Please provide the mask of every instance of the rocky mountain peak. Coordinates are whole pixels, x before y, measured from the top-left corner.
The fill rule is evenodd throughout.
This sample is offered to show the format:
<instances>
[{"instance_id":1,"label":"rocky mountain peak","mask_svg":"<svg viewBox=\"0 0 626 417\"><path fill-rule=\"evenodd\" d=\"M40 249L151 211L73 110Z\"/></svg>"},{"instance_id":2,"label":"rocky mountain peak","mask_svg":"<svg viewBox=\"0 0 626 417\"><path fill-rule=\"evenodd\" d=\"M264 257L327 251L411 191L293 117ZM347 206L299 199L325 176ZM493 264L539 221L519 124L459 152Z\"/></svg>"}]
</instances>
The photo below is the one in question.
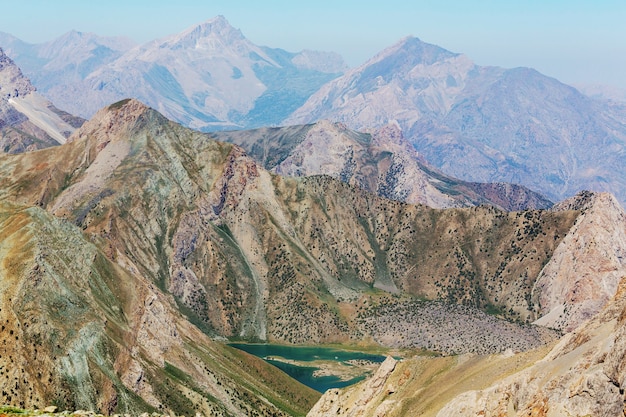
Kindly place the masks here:
<instances>
[{"instance_id":1,"label":"rocky mountain peak","mask_svg":"<svg viewBox=\"0 0 626 417\"><path fill-rule=\"evenodd\" d=\"M382 51L362 66L365 67L371 66L377 62L385 64L376 68L382 73L386 73L393 68L396 71L404 69L409 69L417 65L432 65L437 62L460 55L438 46L424 42L417 37L407 36L392 46Z\"/></svg>"},{"instance_id":2,"label":"rocky mountain peak","mask_svg":"<svg viewBox=\"0 0 626 417\"><path fill-rule=\"evenodd\" d=\"M218 46L215 42L226 45L232 44L237 42L246 41L246 39L240 30L232 27L225 17L220 15L188 29L171 39L171 44L181 47L194 47L199 48L212 46L214 50Z\"/></svg>"},{"instance_id":3,"label":"rocky mountain peak","mask_svg":"<svg viewBox=\"0 0 626 417\"><path fill-rule=\"evenodd\" d=\"M582 212L570 232L563 240L553 255L550 263L543 269L535 285L534 290L544 315L536 323L569 331L576 329L581 323L597 314L606 303L615 295L620 281L626 274L626 254L624 250L626 243L626 214L616 198L611 193L593 193L585 191L555 206L554 211L576 210Z\"/></svg>"},{"instance_id":4,"label":"rocky mountain peak","mask_svg":"<svg viewBox=\"0 0 626 417\"><path fill-rule=\"evenodd\" d=\"M589 191L581 191L574 196L554 205L552 209L554 211L576 210L583 211L590 208L600 200L609 201L607 200L615 199L610 193L597 193Z\"/></svg>"},{"instance_id":5,"label":"rocky mountain peak","mask_svg":"<svg viewBox=\"0 0 626 417\"><path fill-rule=\"evenodd\" d=\"M135 46L135 42L128 38L122 37L102 37L90 32L83 32L72 30L49 42L41 46L39 57L48 60L58 61L64 59L76 60L78 58L87 56L99 47L104 47L114 51L122 52L130 49ZM62 66L62 62L57 62L56 67Z\"/></svg>"},{"instance_id":6,"label":"rocky mountain peak","mask_svg":"<svg viewBox=\"0 0 626 417\"><path fill-rule=\"evenodd\" d=\"M118 139L122 136L118 134L133 127L141 116L153 111L152 109L136 99L124 99L98 111L94 117L87 122L68 139L69 143L87 137L93 136L97 138L99 148L106 146L112 140Z\"/></svg>"},{"instance_id":7,"label":"rocky mountain peak","mask_svg":"<svg viewBox=\"0 0 626 417\"><path fill-rule=\"evenodd\" d=\"M5 101L11 98L22 96L24 96L33 91L35 91L35 87L30 82L22 73L20 69L15 64L12 59L7 56L0 47L0 96L4 102Z\"/></svg>"}]
</instances>

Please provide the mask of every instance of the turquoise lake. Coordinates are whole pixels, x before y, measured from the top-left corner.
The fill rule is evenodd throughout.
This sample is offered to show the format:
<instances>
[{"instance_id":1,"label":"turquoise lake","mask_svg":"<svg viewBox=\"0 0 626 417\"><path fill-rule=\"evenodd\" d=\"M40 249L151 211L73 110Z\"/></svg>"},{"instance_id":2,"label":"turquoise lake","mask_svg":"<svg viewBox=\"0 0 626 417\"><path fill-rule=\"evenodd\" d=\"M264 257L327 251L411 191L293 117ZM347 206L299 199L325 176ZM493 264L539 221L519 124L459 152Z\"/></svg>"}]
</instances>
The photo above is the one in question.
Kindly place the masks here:
<instances>
[{"instance_id":1,"label":"turquoise lake","mask_svg":"<svg viewBox=\"0 0 626 417\"><path fill-rule=\"evenodd\" d=\"M311 347L289 346L266 344L256 344L232 343L231 346L249 353L261 358L280 369L298 381L322 393L331 388L340 388L351 385L365 378L365 375L345 381L336 376L328 376L314 377L314 372L319 369L314 366L301 366L269 359L267 357L281 357L285 359L304 362L310 362L319 360L328 361L346 362L352 360L362 360L377 363L383 363L385 356L361 352L322 347Z\"/></svg>"}]
</instances>

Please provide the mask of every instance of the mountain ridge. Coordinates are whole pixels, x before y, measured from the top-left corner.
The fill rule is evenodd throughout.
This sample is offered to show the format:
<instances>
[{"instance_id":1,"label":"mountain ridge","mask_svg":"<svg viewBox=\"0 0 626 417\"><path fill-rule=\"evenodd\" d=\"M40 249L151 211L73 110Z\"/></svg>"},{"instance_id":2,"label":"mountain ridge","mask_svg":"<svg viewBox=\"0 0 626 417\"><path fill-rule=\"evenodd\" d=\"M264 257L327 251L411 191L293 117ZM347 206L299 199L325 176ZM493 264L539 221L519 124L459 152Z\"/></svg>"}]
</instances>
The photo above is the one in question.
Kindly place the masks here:
<instances>
[{"instance_id":1,"label":"mountain ridge","mask_svg":"<svg viewBox=\"0 0 626 417\"><path fill-rule=\"evenodd\" d=\"M404 137L396 123L363 132L350 131L344 124L321 121L310 125L275 128L262 128L255 130L211 133L212 138L241 145L248 154L273 173L290 176L329 175L384 197L413 204L424 204L435 208L462 207L489 204L511 211L532 208L548 208L553 204L541 196L517 185L468 183L447 176L427 164Z\"/></svg>"},{"instance_id":2,"label":"mountain ridge","mask_svg":"<svg viewBox=\"0 0 626 417\"><path fill-rule=\"evenodd\" d=\"M99 109L110 103L132 96L148 103L166 115L190 127L216 130L241 126L258 126L275 124L303 102L314 90L346 69L343 60L338 54L304 51L293 54L282 50L257 46L244 37L241 31L232 27L222 15L193 26L180 33L131 47L127 41L93 37L92 43L76 50L76 54L65 57L62 52L68 49L61 39L70 37L71 33L44 45L25 46L7 37L5 41L13 46L15 58L36 82L42 92L60 106L83 117L90 117ZM51 68L53 61L60 64ZM50 53L42 55L42 50Z\"/></svg>"},{"instance_id":3,"label":"mountain ridge","mask_svg":"<svg viewBox=\"0 0 626 417\"><path fill-rule=\"evenodd\" d=\"M405 136L430 163L448 174L467 181L519 183L539 192L556 202L585 189L611 192L624 202L624 179L621 174L624 156L626 109L618 104L587 97L573 88L528 68L479 67L464 55L444 54L437 60L416 53L411 60L403 59L415 48L401 42L388 48L361 66L326 84L301 107L284 120L282 124L303 124L325 119L341 122L353 129L376 128L391 122L399 124ZM421 49L436 47L422 43ZM401 63L384 66L385 61Z\"/></svg>"},{"instance_id":4,"label":"mountain ridge","mask_svg":"<svg viewBox=\"0 0 626 417\"><path fill-rule=\"evenodd\" d=\"M453 353L525 351L543 346L558 337L558 333L527 324L552 311L542 303L543 287L532 288L552 261L554 270L567 272L568 265L553 255L596 237L587 254L621 250L583 225L605 219L623 221L623 215L609 197L589 195L563 205L560 210L507 212L490 207L439 210L384 199L327 176L286 178L270 174L237 146L212 140L209 135L182 127L137 100L125 100L103 108L63 145L19 155L0 155L0 214L2 265L10 282L0 314L12 327L0 332L4 341L19 337L22 355L32 354L36 344L42 368L58 389L53 392L24 383L15 387L14 379L31 381L37 373L26 365L28 356L2 355L0 364L11 369L8 380L0 378L9 401L21 406L56 400L64 407L119 411L147 409L245 416L255 409L265 414L301 414L317 397L261 364L212 340L238 338L294 344L329 343L361 343ZM554 325L574 329L605 304L605 294L587 290L565 300L566 309L586 312ZM609 264L608 281L625 273L620 262ZM583 274L575 289L594 278ZM38 335L53 335L32 346Z\"/></svg>"}]
</instances>

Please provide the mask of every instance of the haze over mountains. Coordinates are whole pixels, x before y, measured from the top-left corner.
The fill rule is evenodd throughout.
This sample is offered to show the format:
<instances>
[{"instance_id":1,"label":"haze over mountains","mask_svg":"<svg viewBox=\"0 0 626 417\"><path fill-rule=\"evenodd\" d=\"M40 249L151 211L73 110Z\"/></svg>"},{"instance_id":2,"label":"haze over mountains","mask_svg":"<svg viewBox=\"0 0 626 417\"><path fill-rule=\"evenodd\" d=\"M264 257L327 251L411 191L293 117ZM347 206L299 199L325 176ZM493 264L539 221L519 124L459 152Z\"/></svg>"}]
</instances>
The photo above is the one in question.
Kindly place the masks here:
<instances>
[{"instance_id":1,"label":"haze over mountains","mask_svg":"<svg viewBox=\"0 0 626 417\"><path fill-rule=\"evenodd\" d=\"M490 182L510 182L523 184L557 202L584 188L615 193L623 203L626 199L626 180L624 176L626 132L626 106L612 102L592 99L572 88L529 68L508 69L476 66L469 58L420 41L416 38L406 38L365 63L326 85L287 119L284 123L306 123L326 118L342 122L353 129L374 128L396 120L407 138L428 161L448 174L471 181Z\"/></svg>"},{"instance_id":2,"label":"haze over mountains","mask_svg":"<svg viewBox=\"0 0 626 417\"><path fill-rule=\"evenodd\" d=\"M508 69L478 66L467 57L408 36L359 67L349 70L337 54L306 51L295 53L254 45L222 17L217 17L181 33L133 47L129 40L104 38L73 32L47 44L28 45L6 34L0 37L0 43L35 82L40 91L63 109L87 118L100 107L126 97L136 97L174 120L196 129L215 130L312 123L324 119L341 122L356 130L379 128L395 122L426 161L446 173L467 181L522 184L554 201L568 197L583 189L613 192L623 204L626 199L626 179L623 174L626 106L618 102L585 96L575 89L527 68Z\"/></svg>"},{"instance_id":3,"label":"haze over mountains","mask_svg":"<svg viewBox=\"0 0 626 417\"><path fill-rule=\"evenodd\" d=\"M613 194L578 189L613 190L623 202L625 114L622 104L591 98L533 70L478 67L467 58L409 36L356 69L347 70L341 58L331 53L305 51L296 54L254 45L220 16L177 35L137 46L128 40L71 32L48 44L28 45L8 35L0 35L0 45L24 63L45 92L92 115L89 122L62 112L41 96L12 60L0 51L0 124L4 154L0 153L0 397L7 403L32 408L51 403L67 409L94 409L109 414L151 412L232 416L359 415L503 416L524 415L621 415L626 411L624 337L626 278L626 213ZM397 363L389 358L372 378L352 388L330 391L313 407L319 395L257 359L224 345L227 339L294 344L338 344L432 352ZM524 186L504 182L482 183L457 179L449 174L526 183L557 200L556 205ZM111 100L136 95L153 104L154 109L136 99ZM236 126L256 129L222 131Z\"/></svg>"},{"instance_id":4,"label":"haze over mountains","mask_svg":"<svg viewBox=\"0 0 626 417\"><path fill-rule=\"evenodd\" d=\"M3 41L10 46L9 52L45 95L67 111L88 118L103 106L127 97L136 97L171 118L195 129L213 129L236 128L277 124L299 106L322 85L346 69L343 59L337 54L304 50L298 53L254 45L220 16L175 35L134 47L125 39L102 38L91 34L71 32L52 42L40 45L27 45L6 35L0 37L0 47Z\"/></svg>"}]
</instances>

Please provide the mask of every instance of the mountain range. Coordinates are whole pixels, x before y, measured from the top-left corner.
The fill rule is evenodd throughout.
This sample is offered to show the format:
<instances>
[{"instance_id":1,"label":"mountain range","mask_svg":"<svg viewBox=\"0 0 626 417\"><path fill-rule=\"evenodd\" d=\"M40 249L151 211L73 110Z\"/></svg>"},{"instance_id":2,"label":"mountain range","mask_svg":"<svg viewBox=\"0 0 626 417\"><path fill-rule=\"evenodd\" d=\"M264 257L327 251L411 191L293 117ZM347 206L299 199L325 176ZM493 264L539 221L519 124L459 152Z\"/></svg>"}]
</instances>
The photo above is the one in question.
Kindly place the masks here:
<instances>
[{"instance_id":1,"label":"mountain range","mask_svg":"<svg viewBox=\"0 0 626 417\"><path fill-rule=\"evenodd\" d=\"M626 201L626 180L624 176L626 129L626 107L621 103L591 98L568 86L528 68L503 69L476 65L466 56L409 37L381 52L370 60L324 86L286 120L286 124L310 123L320 119L328 119L344 123L352 129L376 128L392 122L398 123L407 138L430 163L450 175L470 181L519 183L543 194L556 202L583 189L613 192L622 202Z\"/></svg>"},{"instance_id":2,"label":"mountain range","mask_svg":"<svg viewBox=\"0 0 626 417\"><path fill-rule=\"evenodd\" d=\"M0 34L0 42L44 95L66 111L87 118L109 103L128 97L136 97L170 118L190 127L202 130L246 129L264 126L307 124L327 119L359 131L397 124L405 137L428 163L449 175L470 182L520 184L544 195L552 201L559 201L585 189L612 192L623 203L626 199L626 180L623 175L626 107L623 102L584 95L576 89L528 68L508 69L476 65L466 56L408 37L381 52L358 68L349 69L337 54L307 51L292 53L280 49L256 46L220 16L172 36L135 46L128 40L71 32L52 42L36 45L27 44L7 34Z\"/></svg>"},{"instance_id":3,"label":"mountain range","mask_svg":"<svg viewBox=\"0 0 626 417\"><path fill-rule=\"evenodd\" d=\"M439 208L468 206L488 204L507 210L520 210L530 208L548 208L552 203L541 196L523 187L511 184L492 184L470 183L449 177L427 164L404 138L397 125L390 125L370 133L351 131L342 125L320 122L315 125L280 128L261 128L253 130L233 131L213 134L213 139L231 142L243 146L246 151L267 169L282 175L296 176L320 174L327 174L387 198ZM22 117L30 117L26 123L37 123L48 130L49 134L56 135L57 141L45 142L49 135L41 132L42 140L35 143L23 130L5 136L5 151L14 153L60 144L75 127L79 126L85 121L58 110L34 92L35 88L10 59L5 56L6 63L0 73L5 75L2 87L13 94L39 98L33 102L39 105L21 106L22 111L29 109ZM74 124L62 133L57 130L63 125L56 113ZM93 36L81 36L84 44L93 45ZM15 97L10 100L12 111L21 99ZM0 119L13 124L14 117L9 114Z\"/></svg>"},{"instance_id":4,"label":"mountain range","mask_svg":"<svg viewBox=\"0 0 626 417\"><path fill-rule=\"evenodd\" d=\"M52 403L63 409L89 409L108 414L151 412L185 415L266 416L389 415L621 415L626 410L624 347L626 252L626 216L622 204L624 105L589 97L533 70L475 66L468 58L408 37L358 68L348 70L337 55L306 51L296 54L254 45L220 16L180 34L138 46L127 40L72 32L49 44L29 45L4 33L0 43L32 69L36 81L68 102L79 99L92 106L131 91L154 102L154 109L133 98L103 106L87 121L59 110L41 96L12 60L0 50L0 124L4 154L0 154L0 389L4 402L29 409ZM389 357L372 377L351 388L329 391L322 397L267 364L224 343L232 339L289 344L334 344L410 351L401 362ZM522 185L465 181L448 175L456 169L460 176L523 182L560 202L554 204ZM283 119L290 126L228 131L223 128L274 124ZM606 192L577 191L584 187L616 191L618 198Z\"/></svg>"},{"instance_id":5,"label":"mountain range","mask_svg":"<svg viewBox=\"0 0 626 417\"><path fill-rule=\"evenodd\" d=\"M289 178L272 175L236 146L212 140L210 135L184 128L137 101L129 99L104 108L72 135L66 144L34 152L0 156L3 272L2 338L13 345L0 359L9 379L0 378L6 401L28 407L48 401L69 409L78 407L114 412L150 409L181 413L199 409L203 414L247 415L252 408L262 414L283 413L294 415L310 409L315 396L253 360L212 340L227 337L288 343L370 343L451 353L490 353L536 349L560 336L545 327L523 324L539 319L542 324L567 332L578 328L611 300L625 271L623 254L626 246L625 214L610 194L582 194L547 211L505 212L489 206L441 210L388 200L326 176Z\"/></svg>"},{"instance_id":6,"label":"mountain range","mask_svg":"<svg viewBox=\"0 0 626 417\"><path fill-rule=\"evenodd\" d=\"M427 163L404 137L398 126L393 124L364 133L351 130L342 124L322 121L312 124L238 131L216 132L211 135L214 139L239 145L253 158L271 172L285 176L329 175L342 181L389 199L437 208L464 207L486 204L506 210L543 209L548 208L553 204L541 195L521 186L503 183L469 183L446 175Z\"/></svg>"},{"instance_id":7,"label":"mountain range","mask_svg":"<svg viewBox=\"0 0 626 417\"><path fill-rule=\"evenodd\" d=\"M343 59L337 54L305 50L297 53L255 45L229 24L224 17L220 16L177 34L136 46L126 39L99 37L93 34L71 32L51 42L37 45L26 44L6 34L0 36L0 43L46 96L63 109L88 119L101 107L128 97L134 97L154 107L165 115L190 127L203 130L272 125L279 123L325 83L347 69Z\"/></svg>"}]
</instances>

